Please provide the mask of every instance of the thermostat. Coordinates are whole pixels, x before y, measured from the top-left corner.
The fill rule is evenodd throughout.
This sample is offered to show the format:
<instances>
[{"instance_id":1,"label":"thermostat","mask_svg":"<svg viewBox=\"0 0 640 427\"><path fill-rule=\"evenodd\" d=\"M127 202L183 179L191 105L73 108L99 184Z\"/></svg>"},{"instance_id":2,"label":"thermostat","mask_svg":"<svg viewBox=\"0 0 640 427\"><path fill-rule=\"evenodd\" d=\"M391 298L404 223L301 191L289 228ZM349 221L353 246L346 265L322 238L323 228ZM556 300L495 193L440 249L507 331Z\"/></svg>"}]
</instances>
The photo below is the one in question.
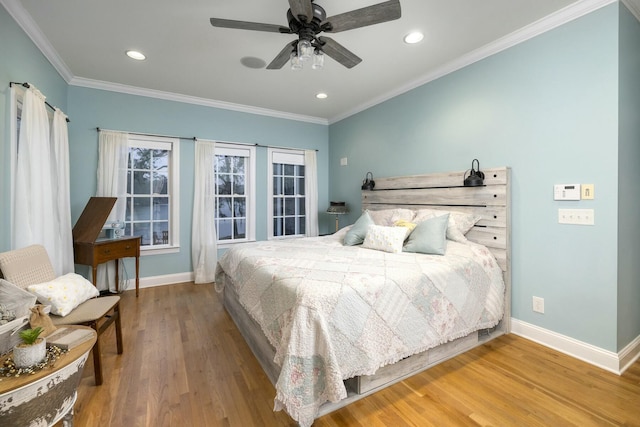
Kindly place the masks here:
<instances>
[{"instance_id":1,"label":"thermostat","mask_svg":"<svg viewBox=\"0 0 640 427\"><path fill-rule=\"evenodd\" d=\"M555 184L554 187L554 200L581 200L581 184Z\"/></svg>"}]
</instances>

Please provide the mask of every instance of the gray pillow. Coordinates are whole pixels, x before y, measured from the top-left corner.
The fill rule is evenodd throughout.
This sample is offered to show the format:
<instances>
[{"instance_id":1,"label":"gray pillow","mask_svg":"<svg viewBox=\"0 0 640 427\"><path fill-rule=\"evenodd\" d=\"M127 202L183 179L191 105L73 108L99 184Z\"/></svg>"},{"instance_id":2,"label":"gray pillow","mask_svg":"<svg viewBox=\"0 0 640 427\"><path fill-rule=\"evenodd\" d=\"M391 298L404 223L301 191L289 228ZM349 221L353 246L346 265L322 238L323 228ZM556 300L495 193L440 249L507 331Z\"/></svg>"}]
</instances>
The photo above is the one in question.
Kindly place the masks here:
<instances>
[{"instance_id":1,"label":"gray pillow","mask_svg":"<svg viewBox=\"0 0 640 427\"><path fill-rule=\"evenodd\" d=\"M407 243L403 246L403 251L409 252L429 254L444 255L446 248L446 233L449 220L449 214L435 217L418 223L407 239Z\"/></svg>"},{"instance_id":2,"label":"gray pillow","mask_svg":"<svg viewBox=\"0 0 640 427\"><path fill-rule=\"evenodd\" d=\"M343 241L344 245L351 246L355 245L362 244L364 240L369 226L374 224L373 220L367 211L365 211L346 234Z\"/></svg>"}]
</instances>

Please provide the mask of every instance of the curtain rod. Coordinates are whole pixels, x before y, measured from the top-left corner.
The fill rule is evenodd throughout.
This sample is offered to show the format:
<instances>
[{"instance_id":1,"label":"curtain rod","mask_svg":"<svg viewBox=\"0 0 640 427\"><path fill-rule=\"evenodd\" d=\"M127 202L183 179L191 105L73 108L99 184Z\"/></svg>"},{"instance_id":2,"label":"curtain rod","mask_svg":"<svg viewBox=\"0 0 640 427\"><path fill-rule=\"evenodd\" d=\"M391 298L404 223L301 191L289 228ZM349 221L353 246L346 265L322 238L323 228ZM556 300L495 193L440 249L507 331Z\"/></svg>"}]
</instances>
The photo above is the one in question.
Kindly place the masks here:
<instances>
[{"instance_id":1,"label":"curtain rod","mask_svg":"<svg viewBox=\"0 0 640 427\"><path fill-rule=\"evenodd\" d=\"M10 87L12 87L14 85L22 86L28 89L29 88L32 86L27 82L22 83L16 82L10 82ZM50 108L50 109L55 111L55 107L50 104L45 100L45 105ZM66 122L68 123L71 121L70 120L67 116L66 118Z\"/></svg>"},{"instance_id":2,"label":"curtain rod","mask_svg":"<svg viewBox=\"0 0 640 427\"><path fill-rule=\"evenodd\" d=\"M118 132L131 134L141 136L159 137L168 138L172 138L192 140L196 141L196 137L189 137L170 135L157 134L145 133L136 132L122 131L118 131L96 127L96 132L105 131Z\"/></svg>"},{"instance_id":3,"label":"curtain rod","mask_svg":"<svg viewBox=\"0 0 640 427\"><path fill-rule=\"evenodd\" d=\"M122 132L140 136L163 137L183 139L196 141L200 138L194 137L188 137L165 135L159 134L141 133L137 132L115 131L107 129L103 129L99 127L96 127L97 132L100 132L101 130L105 131ZM225 143L243 145L259 147L268 148L293 149L295 148L280 146L263 145L255 143L229 142L227 141L218 141L216 142ZM317 152L320 150L316 149L314 150Z\"/></svg>"}]
</instances>

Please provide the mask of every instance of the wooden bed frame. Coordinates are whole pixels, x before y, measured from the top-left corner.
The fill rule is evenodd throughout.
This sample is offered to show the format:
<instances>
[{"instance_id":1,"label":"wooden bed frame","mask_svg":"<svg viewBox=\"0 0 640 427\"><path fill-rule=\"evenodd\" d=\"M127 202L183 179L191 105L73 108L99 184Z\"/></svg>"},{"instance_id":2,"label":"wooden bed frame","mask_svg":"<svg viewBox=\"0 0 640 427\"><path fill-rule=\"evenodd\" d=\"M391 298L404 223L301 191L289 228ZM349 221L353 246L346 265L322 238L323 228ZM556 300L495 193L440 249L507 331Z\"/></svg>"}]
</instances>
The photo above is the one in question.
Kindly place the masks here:
<instances>
[{"instance_id":1,"label":"wooden bed frame","mask_svg":"<svg viewBox=\"0 0 640 427\"><path fill-rule=\"evenodd\" d=\"M416 210L427 208L474 213L482 218L466 235L469 240L485 245L493 252L502 270L506 287L505 296L505 313L500 323L494 329L477 331L469 335L404 359L394 364L380 368L374 375L355 377L344 381L349 396L337 403L327 402L320 408L319 417L349 404L381 389L404 379L510 331L511 281L510 258L510 168L504 167L484 170L485 178L483 187L463 187L464 172L441 173L387 178L376 178L374 191L362 191L362 209L376 210L402 207ZM246 312L240 304L232 286L224 286L224 305L274 386L278 379L280 367L274 363L275 350L263 334L260 327Z\"/></svg>"}]
</instances>

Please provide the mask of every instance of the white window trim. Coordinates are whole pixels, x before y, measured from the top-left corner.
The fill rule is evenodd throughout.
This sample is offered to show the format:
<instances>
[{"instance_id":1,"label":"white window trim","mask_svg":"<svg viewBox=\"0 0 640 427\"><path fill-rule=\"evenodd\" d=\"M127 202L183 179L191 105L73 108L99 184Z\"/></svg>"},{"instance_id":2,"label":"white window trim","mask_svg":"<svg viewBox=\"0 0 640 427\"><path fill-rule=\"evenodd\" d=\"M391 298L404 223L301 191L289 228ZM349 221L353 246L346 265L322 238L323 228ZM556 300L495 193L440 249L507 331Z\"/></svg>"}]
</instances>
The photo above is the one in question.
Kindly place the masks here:
<instances>
[{"instance_id":1,"label":"white window trim","mask_svg":"<svg viewBox=\"0 0 640 427\"><path fill-rule=\"evenodd\" d=\"M273 163L282 163L298 165L305 165L304 156L304 150L280 148L270 148L268 150L268 177L267 181L268 185L267 210L267 236L268 240L277 240L304 237L300 235L278 236L274 236L273 229Z\"/></svg>"},{"instance_id":2,"label":"white window trim","mask_svg":"<svg viewBox=\"0 0 640 427\"><path fill-rule=\"evenodd\" d=\"M170 204L169 211L169 221L171 233L170 238L171 244L166 245L146 246L140 246L141 256L174 253L180 252L180 196L179 192L180 184L180 172L179 168L180 162L180 139L167 137L129 134L129 147L137 147L151 149L156 149L171 150L171 159L169 163L169 172L170 176L169 183ZM126 196L131 196L128 192Z\"/></svg>"},{"instance_id":3,"label":"white window trim","mask_svg":"<svg viewBox=\"0 0 640 427\"><path fill-rule=\"evenodd\" d=\"M215 155L231 155L248 157L248 163L246 171L245 191L247 195L246 218L246 238L232 241L226 240L217 240L218 248L224 249L241 243L252 242L256 240L256 195L257 191L256 186L256 147L252 145L240 143L227 142L207 141L215 143Z\"/></svg>"}]
</instances>

